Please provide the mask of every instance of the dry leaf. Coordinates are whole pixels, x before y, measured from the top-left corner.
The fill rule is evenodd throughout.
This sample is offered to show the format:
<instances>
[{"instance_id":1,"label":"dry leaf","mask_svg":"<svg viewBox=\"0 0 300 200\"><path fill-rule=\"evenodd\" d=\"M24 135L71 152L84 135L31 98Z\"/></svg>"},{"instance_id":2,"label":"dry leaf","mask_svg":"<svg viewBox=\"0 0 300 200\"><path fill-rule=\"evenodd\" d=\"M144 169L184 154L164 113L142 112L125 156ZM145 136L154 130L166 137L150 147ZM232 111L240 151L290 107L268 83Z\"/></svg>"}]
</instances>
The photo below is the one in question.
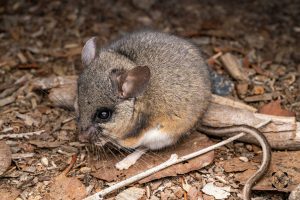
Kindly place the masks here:
<instances>
[{"instance_id":1,"label":"dry leaf","mask_svg":"<svg viewBox=\"0 0 300 200\"><path fill-rule=\"evenodd\" d=\"M100 161L90 160L90 165L94 168L96 172L92 173L94 177L111 182L112 181L117 181L125 179L151 168L164 162L170 158L171 154L175 153L179 156L187 155L188 154L204 148L213 144L206 136L198 132L194 132L194 133L185 138L177 144L175 146L167 148L164 150L153 152L148 152L141 157L133 166L126 170L119 171L114 167L116 163L125 157L125 154L115 154L113 155L109 154L109 150L106 150L106 153L104 155L100 155L103 159ZM157 179L170 176L175 176L179 174L183 174L187 173L191 171L197 170L208 165L213 162L214 156L214 152L213 151L203 155L184 162L171 166L145 178L139 181L139 183L143 183L151 181Z\"/></svg>"},{"instance_id":2,"label":"dry leaf","mask_svg":"<svg viewBox=\"0 0 300 200\"><path fill-rule=\"evenodd\" d=\"M71 169L74 165L77 159L77 155L73 155L72 158L71 162L68 167L64 170L65 171L55 178L50 187L50 191L46 194L44 199L49 200L80 200L86 197L87 193L85 187L77 178L73 177L66 177L66 175Z\"/></svg>"},{"instance_id":3,"label":"dry leaf","mask_svg":"<svg viewBox=\"0 0 300 200\"><path fill-rule=\"evenodd\" d=\"M62 174L58 176L57 176L51 186L48 194L46 194L45 199L52 200L80 200L86 197L86 190L84 186L77 178L71 177L67 177L63 174Z\"/></svg>"},{"instance_id":4,"label":"dry leaf","mask_svg":"<svg viewBox=\"0 0 300 200\"><path fill-rule=\"evenodd\" d=\"M285 192L289 192L295 189L300 183L300 165L299 167L300 159L300 151L291 151L287 152L272 152L272 161L269 170L263 178L255 185L253 189L258 190L276 190ZM235 179L236 180L243 184L255 173L260 163L260 156L256 156L252 161L248 162L248 169L241 173L235 173ZM245 163L237 158L234 160L236 168L239 168L239 164L244 165ZM227 173L226 165L231 165L233 159L229 160L223 162L222 165Z\"/></svg>"},{"instance_id":5,"label":"dry leaf","mask_svg":"<svg viewBox=\"0 0 300 200\"><path fill-rule=\"evenodd\" d=\"M225 199L229 196L230 196L229 190L230 192L230 186L226 187L218 187L213 184L213 183L209 183L205 185L202 190L205 194L210 195L215 197L215 199Z\"/></svg>"},{"instance_id":6,"label":"dry leaf","mask_svg":"<svg viewBox=\"0 0 300 200\"><path fill-rule=\"evenodd\" d=\"M133 187L131 187L127 189L118 194L115 199L118 200L137 200L141 199L144 195L145 194L145 190L141 188Z\"/></svg>"},{"instance_id":7,"label":"dry leaf","mask_svg":"<svg viewBox=\"0 0 300 200\"><path fill-rule=\"evenodd\" d=\"M258 112L260 113L272 115L281 116L295 116L295 113L284 109L281 106L281 100L277 99L279 100L273 101L261 107Z\"/></svg>"},{"instance_id":8,"label":"dry leaf","mask_svg":"<svg viewBox=\"0 0 300 200\"><path fill-rule=\"evenodd\" d=\"M198 200L199 192L197 188L193 186L192 186L187 193L188 199L191 200Z\"/></svg>"},{"instance_id":9,"label":"dry leaf","mask_svg":"<svg viewBox=\"0 0 300 200\"><path fill-rule=\"evenodd\" d=\"M1 200L9 200L16 199L20 194L22 192L17 189L16 188L2 185L1 184L0 189Z\"/></svg>"},{"instance_id":10,"label":"dry leaf","mask_svg":"<svg viewBox=\"0 0 300 200\"><path fill-rule=\"evenodd\" d=\"M12 160L10 147L3 141L0 141L0 176L7 170L11 163L11 159Z\"/></svg>"},{"instance_id":11,"label":"dry leaf","mask_svg":"<svg viewBox=\"0 0 300 200\"><path fill-rule=\"evenodd\" d=\"M249 169L255 169L253 170L257 169L256 167L252 165L248 162L244 162L238 158L234 158L229 160L228 160L224 163L223 167L225 171L225 172L229 173L234 172L241 172L245 171Z\"/></svg>"}]
</instances>

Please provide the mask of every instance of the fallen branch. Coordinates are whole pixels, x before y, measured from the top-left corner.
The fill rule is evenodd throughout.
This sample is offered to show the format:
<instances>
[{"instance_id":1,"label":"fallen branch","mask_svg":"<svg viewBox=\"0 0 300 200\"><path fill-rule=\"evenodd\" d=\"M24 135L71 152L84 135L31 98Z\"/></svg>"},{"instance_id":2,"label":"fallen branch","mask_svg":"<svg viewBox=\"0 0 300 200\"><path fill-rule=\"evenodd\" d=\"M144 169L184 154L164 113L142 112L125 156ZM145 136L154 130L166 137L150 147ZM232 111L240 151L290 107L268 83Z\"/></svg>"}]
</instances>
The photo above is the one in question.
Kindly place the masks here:
<instances>
[{"instance_id":1,"label":"fallen branch","mask_svg":"<svg viewBox=\"0 0 300 200\"><path fill-rule=\"evenodd\" d=\"M14 134L10 134L0 135L0 140L4 138L28 138L30 136L35 135L39 135L44 132L45 132L45 130L41 130L39 131L24 133Z\"/></svg>"},{"instance_id":2,"label":"fallen branch","mask_svg":"<svg viewBox=\"0 0 300 200\"><path fill-rule=\"evenodd\" d=\"M239 102L231 100L230 99L214 95L213 96L209 107L202 119L202 124L207 126L216 127L216 128L229 126L236 125L246 125L256 127L260 124L267 122L270 122L259 129L266 137L270 144L273 149L284 150L300 150L300 122L296 121L295 117L287 117L270 115L255 113L254 108ZM249 143L258 144L256 140L252 137L248 135L238 140ZM219 137L229 137L235 134L227 135L214 134L210 133L208 135Z\"/></svg>"},{"instance_id":3,"label":"fallen branch","mask_svg":"<svg viewBox=\"0 0 300 200\"><path fill-rule=\"evenodd\" d=\"M179 159L177 154L172 154L169 160L148 170L136 175L129 178L123 181L117 183L105 189L86 198L83 200L102 200L104 196L116 190L131 184L144 178L150 176L150 175L155 173L170 166L190 159L199 156L231 142L246 135L245 133L240 133L223 141L216 144L192 153L181 157Z\"/></svg>"},{"instance_id":4,"label":"fallen branch","mask_svg":"<svg viewBox=\"0 0 300 200\"><path fill-rule=\"evenodd\" d=\"M246 125L254 127L267 121L272 121L264 127L260 128L260 131L265 135L273 149L286 150L300 150L300 122L297 122L295 117L281 117L257 113L257 109L238 101L214 95L213 95L210 101L210 105L202 120L203 125L219 128L220 127L238 125ZM32 84L38 89L51 89L49 97L54 104L54 105L66 107L73 107L76 94L76 77L70 77L66 76L64 77L41 80ZM256 140L250 136L245 137L238 139L244 142L257 144ZM217 137L230 137L230 135L211 135ZM235 64L229 66L237 66L236 60L232 62ZM228 54L225 58L225 64L228 59ZM238 77L243 77L243 75L238 75ZM230 61L232 56L229 56ZM239 78L243 80L245 78Z\"/></svg>"}]
</instances>

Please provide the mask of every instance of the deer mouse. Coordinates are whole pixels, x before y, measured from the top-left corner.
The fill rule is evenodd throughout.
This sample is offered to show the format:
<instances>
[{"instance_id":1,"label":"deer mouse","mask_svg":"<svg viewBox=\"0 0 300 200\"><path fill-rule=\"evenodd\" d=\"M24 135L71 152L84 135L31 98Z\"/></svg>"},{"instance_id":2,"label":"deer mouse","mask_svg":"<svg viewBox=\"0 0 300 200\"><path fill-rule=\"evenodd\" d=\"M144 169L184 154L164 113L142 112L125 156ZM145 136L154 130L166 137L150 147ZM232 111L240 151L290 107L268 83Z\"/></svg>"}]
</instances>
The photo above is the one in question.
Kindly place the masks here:
<instances>
[{"instance_id":1,"label":"deer mouse","mask_svg":"<svg viewBox=\"0 0 300 200\"><path fill-rule=\"evenodd\" d=\"M181 38L163 33L151 31L141 31L129 34L113 42L105 47L99 47L96 37L90 38L85 44L82 51L82 61L84 69L78 80L78 91L75 106L78 117L79 141L95 145L104 141L108 141L125 148L138 149L116 165L119 170L126 169L131 165L148 149L154 150L163 148L174 144L194 127L208 107L211 94L211 86L207 67L199 49L191 43ZM244 189L244 199L250 199L251 186L267 171L270 161L270 147L265 137L256 129L245 126L234 126L218 129L210 127L202 127L203 132L219 131L223 133L244 132L252 135L258 140L263 149L263 160L260 169L247 182Z\"/></svg>"}]
</instances>

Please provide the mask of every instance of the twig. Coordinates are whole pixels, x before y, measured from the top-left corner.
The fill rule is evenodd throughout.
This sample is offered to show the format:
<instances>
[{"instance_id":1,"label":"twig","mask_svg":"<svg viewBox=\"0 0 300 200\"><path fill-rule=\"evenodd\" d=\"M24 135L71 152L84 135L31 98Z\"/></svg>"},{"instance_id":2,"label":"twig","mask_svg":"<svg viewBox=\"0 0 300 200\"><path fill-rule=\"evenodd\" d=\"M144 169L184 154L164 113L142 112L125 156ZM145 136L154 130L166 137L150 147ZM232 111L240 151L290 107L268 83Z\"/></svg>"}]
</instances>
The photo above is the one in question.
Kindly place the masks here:
<instances>
[{"instance_id":1,"label":"twig","mask_svg":"<svg viewBox=\"0 0 300 200\"><path fill-rule=\"evenodd\" d=\"M166 168L170 166L198 156L206 153L215 149L219 147L227 144L233 141L246 135L245 133L240 133L223 141L216 144L192 153L181 157L179 159L177 154L172 154L170 158L165 162L150 169L141 173L131 177L123 181L117 183L99 192L84 199L85 200L102 200L104 196L116 190L133 183L142 179L161 170Z\"/></svg>"},{"instance_id":2,"label":"twig","mask_svg":"<svg viewBox=\"0 0 300 200\"><path fill-rule=\"evenodd\" d=\"M12 154L12 159L20 159L33 157L35 154L36 153L14 153L16 154Z\"/></svg>"},{"instance_id":3,"label":"twig","mask_svg":"<svg viewBox=\"0 0 300 200\"><path fill-rule=\"evenodd\" d=\"M62 124L65 124L77 118L75 117L71 117L69 118L68 118L63 121L62 120Z\"/></svg>"},{"instance_id":4,"label":"twig","mask_svg":"<svg viewBox=\"0 0 300 200\"><path fill-rule=\"evenodd\" d=\"M77 158L77 155L75 154L76 155L72 155L72 159L68 167L63 171L61 175L62 175L66 176L72 168L76 162Z\"/></svg>"},{"instance_id":5,"label":"twig","mask_svg":"<svg viewBox=\"0 0 300 200\"><path fill-rule=\"evenodd\" d=\"M39 131L24 133L14 134L10 134L0 135L0 140L4 138L21 138L25 137L23 138L28 138L28 136L36 135L40 135L41 133L45 132L45 130L41 130Z\"/></svg>"}]
</instances>

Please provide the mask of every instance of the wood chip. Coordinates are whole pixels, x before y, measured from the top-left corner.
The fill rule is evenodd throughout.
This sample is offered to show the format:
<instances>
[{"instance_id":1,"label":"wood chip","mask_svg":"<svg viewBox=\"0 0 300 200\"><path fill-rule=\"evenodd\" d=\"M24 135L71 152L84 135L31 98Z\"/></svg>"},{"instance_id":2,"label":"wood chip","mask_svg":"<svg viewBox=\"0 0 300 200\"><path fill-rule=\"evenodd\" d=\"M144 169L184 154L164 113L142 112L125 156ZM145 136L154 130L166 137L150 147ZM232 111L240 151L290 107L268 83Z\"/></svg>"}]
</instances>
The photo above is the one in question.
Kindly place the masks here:
<instances>
[{"instance_id":1,"label":"wood chip","mask_svg":"<svg viewBox=\"0 0 300 200\"><path fill-rule=\"evenodd\" d=\"M13 160L17 159L30 158L34 156L36 154L34 153L14 153L16 154L12 154L12 159L15 159Z\"/></svg>"},{"instance_id":2,"label":"wood chip","mask_svg":"<svg viewBox=\"0 0 300 200\"><path fill-rule=\"evenodd\" d=\"M24 122L27 126L31 126L33 125L37 127L39 124L39 122L31 117L31 116L24 114L17 113L16 116L19 118L24 120Z\"/></svg>"},{"instance_id":3,"label":"wood chip","mask_svg":"<svg viewBox=\"0 0 300 200\"><path fill-rule=\"evenodd\" d=\"M8 169L11 163L12 157L11 151L9 146L3 141L0 141L0 176Z\"/></svg>"},{"instance_id":4,"label":"wood chip","mask_svg":"<svg viewBox=\"0 0 300 200\"><path fill-rule=\"evenodd\" d=\"M17 56L21 62L23 64L27 63L27 59L23 53L22 52L18 52L20 53L17 53Z\"/></svg>"},{"instance_id":5,"label":"wood chip","mask_svg":"<svg viewBox=\"0 0 300 200\"><path fill-rule=\"evenodd\" d=\"M0 100L0 107L2 107L6 105L10 104L14 102L16 98L15 96L11 96L1 99Z\"/></svg>"},{"instance_id":6,"label":"wood chip","mask_svg":"<svg viewBox=\"0 0 300 200\"><path fill-rule=\"evenodd\" d=\"M244 99L245 102L252 102L265 101L272 100L274 95L273 93L264 93L266 94L257 95L249 96L245 98Z\"/></svg>"},{"instance_id":7,"label":"wood chip","mask_svg":"<svg viewBox=\"0 0 300 200\"><path fill-rule=\"evenodd\" d=\"M226 53L220 57L222 62L223 62L224 66L231 76L235 79L239 81L243 81L246 82L248 81L248 77L246 75L242 70L242 64L235 56L230 53Z\"/></svg>"}]
</instances>

